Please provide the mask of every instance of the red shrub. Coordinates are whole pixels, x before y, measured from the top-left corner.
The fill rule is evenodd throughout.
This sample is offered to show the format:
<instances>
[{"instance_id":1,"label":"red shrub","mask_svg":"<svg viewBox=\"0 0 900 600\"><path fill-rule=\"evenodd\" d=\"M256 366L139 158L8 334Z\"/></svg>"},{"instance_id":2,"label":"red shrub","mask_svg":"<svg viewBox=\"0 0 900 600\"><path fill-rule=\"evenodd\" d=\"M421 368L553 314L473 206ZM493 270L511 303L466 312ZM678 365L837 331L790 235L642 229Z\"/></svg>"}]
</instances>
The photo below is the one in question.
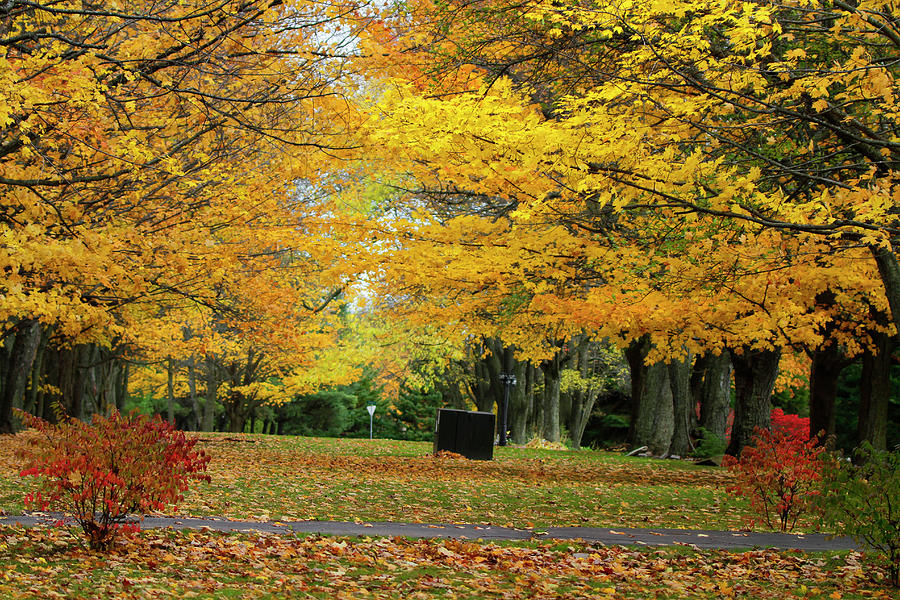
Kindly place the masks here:
<instances>
[{"instance_id":1,"label":"red shrub","mask_svg":"<svg viewBox=\"0 0 900 600\"><path fill-rule=\"evenodd\" d=\"M793 414L785 414L781 408L776 408L771 411L770 415L771 423L771 427L773 431L781 431L790 436L794 436L804 440L808 440L810 436L810 419Z\"/></svg>"},{"instance_id":2,"label":"red shrub","mask_svg":"<svg viewBox=\"0 0 900 600\"><path fill-rule=\"evenodd\" d=\"M752 509L768 527L784 532L792 530L800 516L815 509L813 499L818 494L817 482L821 480L822 462L818 459L824 449L816 446L816 440L791 434L780 428L771 431L757 430L754 439L754 445L745 447L738 460L727 455L723 463L735 476L735 483L725 489L728 493L749 498Z\"/></svg>"},{"instance_id":3,"label":"red shrub","mask_svg":"<svg viewBox=\"0 0 900 600\"><path fill-rule=\"evenodd\" d=\"M106 549L131 513L162 509L168 503L180 501L191 479L210 481L204 473L210 457L194 449L197 439L190 439L158 417L152 419L143 415L122 415L115 411L110 417L95 415L91 424L66 416L58 426L18 410L25 424L44 434L33 441L20 453L26 464L20 475L39 477L38 491L25 496L26 507L41 510L52 508L71 513L86 534L91 549Z\"/></svg>"}]
</instances>

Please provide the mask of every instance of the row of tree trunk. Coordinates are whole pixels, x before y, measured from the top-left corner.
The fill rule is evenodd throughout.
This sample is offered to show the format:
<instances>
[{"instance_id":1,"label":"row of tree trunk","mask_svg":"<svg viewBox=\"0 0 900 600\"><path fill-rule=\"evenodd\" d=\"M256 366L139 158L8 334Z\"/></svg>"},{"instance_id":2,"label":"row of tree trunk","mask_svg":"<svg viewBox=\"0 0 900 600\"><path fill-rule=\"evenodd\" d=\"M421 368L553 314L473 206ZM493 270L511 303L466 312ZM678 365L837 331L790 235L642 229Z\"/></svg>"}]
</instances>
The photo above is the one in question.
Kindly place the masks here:
<instances>
[{"instance_id":1,"label":"row of tree trunk","mask_svg":"<svg viewBox=\"0 0 900 600\"><path fill-rule=\"evenodd\" d=\"M648 337L635 340L624 352L631 376L631 418L628 440L631 448L646 446L649 452L658 456L687 456L694 448L694 440L703 434L729 440L725 453L737 456L751 442L757 428L769 429L773 393L780 366L781 350L741 347L694 356L687 353L678 361L647 363L651 345ZM475 361L470 393L479 410L498 414L498 431L502 427L505 390L500 374L513 374L518 384L510 389L507 425L512 443L521 444L535 437L558 442L564 428L573 446L578 447L600 389L577 388L561 394L560 383L563 369L576 369L584 378L592 368L594 343L585 337L574 340L550 359L537 364L515 360L514 349L495 339L484 340ZM890 369L895 343L886 334L872 333L874 345L854 360L844 356L834 342L810 353L810 433L825 441L835 433L835 406L840 372L855 360L862 362L857 438L883 450L886 446L887 411L890 398ZM733 405L733 419L728 430Z\"/></svg>"},{"instance_id":2,"label":"row of tree trunk","mask_svg":"<svg viewBox=\"0 0 900 600\"><path fill-rule=\"evenodd\" d=\"M731 408L731 382L734 390L734 414L726 454L737 455L751 442L755 430L770 428L771 400L781 356L780 349L756 349L744 347L668 363L645 363L650 346L646 338L631 344L625 351L632 377L632 418L629 440L633 447L646 446L653 455L685 455L693 449L691 441L701 429L724 440L727 436L727 421ZM887 335L873 333L875 345L861 355L862 371L858 417L857 442L868 442L877 449L885 449L888 404L890 400L890 369L894 344ZM811 352L810 391L810 436L819 436L824 443L835 433L835 406L840 372L853 361L841 355L836 344Z\"/></svg>"},{"instance_id":3,"label":"row of tree trunk","mask_svg":"<svg viewBox=\"0 0 900 600\"><path fill-rule=\"evenodd\" d=\"M738 454L750 441L756 427L769 427L772 391L777 377L781 351L738 348L665 363L646 363L651 347L647 338L633 342L624 352L631 374L632 415L629 438L632 447L645 446L655 455L688 455L700 428L725 440L731 403L731 381L735 389L734 416L728 454ZM0 346L0 433L13 432L13 407L53 420L52 404L59 402L67 414L81 418L93 413L107 413L113 408L121 408L128 392L129 363L111 350L94 344L64 345L55 340L52 332L33 320L22 320L9 326ZM468 390L479 410L502 413L507 390L500 375L513 374L517 384L509 387L507 425L511 442L520 445L535 437L559 442L565 429L573 446L580 446L582 435L602 386L590 384L561 391L562 374L565 369L577 371L584 382L598 369L597 344L583 336L560 348L553 358L536 364L515 359L514 350L496 339L485 340L473 367ZM191 419L186 426L199 430L214 430L218 402L225 407L225 428L241 432L260 402L236 392L219 399L219 388L227 381L232 389L250 384L258 374L264 356L252 351L239 360L221 361L212 356L168 362L168 420L175 421L174 381L177 370L186 370ZM895 342L887 335L875 333L873 347L863 354L857 438L883 450L886 445L887 410L890 397L890 369ZM829 436L835 432L835 402L839 374L850 362L835 343L811 352L810 393L811 434Z\"/></svg>"},{"instance_id":4,"label":"row of tree trunk","mask_svg":"<svg viewBox=\"0 0 900 600\"><path fill-rule=\"evenodd\" d=\"M33 320L22 320L8 327L0 351L0 433L12 432L14 426L12 408L19 408L50 420L54 420L53 404L59 403L67 414L81 418L96 412L108 413L111 409L121 407L127 394L129 365L108 349L94 344L66 345L56 340L52 332Z\"/></svg>"},{"instance_id":5,"label":"row of tree trunk","mask_svg":"<svg viewBox=\"0 0 900 600\"><path fill-rule=\"evenodd\" d=\"M55 338L54 332L34 320L22 320L9 325L0 344L0 433L14 432L13 408L19 408L51 421L55 420L54 404L58 403L68 415L82 419L94 413L108 414L112 409L122 409L128 393L130 363L117 352L95 344L67 344ZM183 426L191 429L211 431L218 425L234 432L242 430L261 402L256 398L236 390L255 381L265 359L264 354L250 350L242 357L226 360L213 356L167 361L166 418L175 424L175 409L178 402L175 391L176 372L187 372L188 402L191 412ZM232 391L220 399L219 392L226 381ZM219 423L218 407L220 403L224 408L224 423Z\"/></svg>"},{"instance_id":6,"label":"row of tree trunk","mask_svg":"<svg viewBox=\"0 0 900 600\"><path fill-rule=\"evenodd\" d=\"M553 357L538 363L516 360L514 348L505 345L497 338L483 340L483 347L473 349L473 372L469 382L469 394L479 411L494 412L498 415L498 433L502 427L507 389L500 375L514 375L516 383L508 388L508 409L506 420L510 443L523 444L538 437L554 443L562 440L564 431L571 445L579 448L587 424L597 399L607 389L590 378L598 371L598 343L582 335L560 347ZM562 376L565 369L576 371L582 384L573 386L568 391L562 392Z\"/></svg>"}]
</instances>

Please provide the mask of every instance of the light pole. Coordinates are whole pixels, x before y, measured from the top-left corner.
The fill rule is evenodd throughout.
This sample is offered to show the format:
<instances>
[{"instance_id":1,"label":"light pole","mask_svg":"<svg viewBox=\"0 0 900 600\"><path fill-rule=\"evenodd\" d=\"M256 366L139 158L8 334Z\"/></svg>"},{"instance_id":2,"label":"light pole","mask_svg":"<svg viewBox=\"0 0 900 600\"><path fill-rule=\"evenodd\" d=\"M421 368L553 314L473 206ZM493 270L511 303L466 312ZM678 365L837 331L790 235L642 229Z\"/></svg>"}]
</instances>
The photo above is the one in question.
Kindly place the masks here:
<instances>
[{"instance_id":1,"label":"light pole","mask_svg":"<svg viewBox=\"0 0 900 600\"><path fill-rule=\"evenodd\" d=\"M507 446L507 430L508 410L510 387L516 385L516 378L514 374L508 373L501 373L499 376L499 380L505 387L504 402L503 402L501 418L501 428L498 445L503 446Z\"/></svg>"},{"instance_id":2,"label":"light pole","mask_svg":"<svg viewBox=\"0 0 900 600\"><path fill-rule=\"evenodd\" d=\"M373 418L376 408L376 404L368 404L366 408L370 416L370 440L373 439Z\"/></svg>"}]
</instances>

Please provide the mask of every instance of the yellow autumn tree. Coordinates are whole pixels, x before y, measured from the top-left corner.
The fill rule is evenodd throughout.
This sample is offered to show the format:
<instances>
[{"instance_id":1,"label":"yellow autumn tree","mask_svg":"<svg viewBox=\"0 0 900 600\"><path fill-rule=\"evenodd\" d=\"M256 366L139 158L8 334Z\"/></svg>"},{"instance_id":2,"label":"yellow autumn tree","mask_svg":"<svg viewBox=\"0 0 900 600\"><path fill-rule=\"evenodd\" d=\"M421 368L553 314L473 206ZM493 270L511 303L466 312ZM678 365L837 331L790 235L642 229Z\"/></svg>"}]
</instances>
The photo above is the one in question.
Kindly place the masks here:
<instances>
[{"instance_id":1,"label":"yellow autumn tree","mask_svg":"<svg viewBox=\"0 0 900 600\"><path fill-rule=\"evenodd\" d=\"M186 327L195 331L227 330L247 344L264 344L266 352L294 352L293 364L304 365L328 335L324 320L328 299L353 276L348 265L336 265L326 223L332 213L317 197L316 179L350 146L354 113L343 99L357 85L347 74L343 48L353 33L352 4L223 0L215 2L10 2L2 10L0 129L0 269L0 316L14 376L3 380L0 431L9 431L9 408L31 378L30 389L50 388L74 401L59 382L72 379L79 363L78 348L103 346L151 359L179 354ZM31 371L39 348L56 353L54 373ZM211 334L202 345L220 342Z\"/></svg>"},{"instance_id":2,"label":"yellow autumn tree","mask_svg":"<svg viewBox=\"0 0 900 600\"><path fill-rule=\"evenodd\" d=\"M863 330L886 329L874 316L897 304L896 258L892 250L894 100L893 67L883 58L894 31L874 7L718 2L627 2L615 4L540 2L513 5L491 2L412 5L386 43L405 59L373 101L373 150L410 179L406 186L417 203L469 209L468 221L445 219L438 224L446 242L461 241L452 252L472 258L467 284L469 303L488 297L484 292L531 286L519 315L565 323L579 322L631 338L649 332L659 354L676 354L685 346L737 349L736 356L759 357L770 364L785 344L800 342L815 347L824 342L826 321L836 313L815 300L833 289ZM751 415L739 420L736 447L744 443L755 425L765 423L768 384L747 392L757 400ZM469 65L474 78L446 77L458 65ZM851 325L842 341L858 348L859 329ZM469 239L490 227L485 244ZM502 253L516 244L524 250L514 257ZM531 259L542 263L519 271ZM876 272L881 285L870 285Z\"/></svg>"}]
</instances>

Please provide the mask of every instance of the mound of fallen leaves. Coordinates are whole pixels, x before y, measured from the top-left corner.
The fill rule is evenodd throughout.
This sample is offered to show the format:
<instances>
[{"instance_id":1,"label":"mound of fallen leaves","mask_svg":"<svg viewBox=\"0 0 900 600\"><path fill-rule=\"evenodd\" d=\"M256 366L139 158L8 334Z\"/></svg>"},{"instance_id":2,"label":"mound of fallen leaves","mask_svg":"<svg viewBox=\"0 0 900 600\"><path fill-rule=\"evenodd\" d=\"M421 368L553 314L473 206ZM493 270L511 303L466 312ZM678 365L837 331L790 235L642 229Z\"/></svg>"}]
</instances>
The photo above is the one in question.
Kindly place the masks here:
<instances>
[{"instance_id":1,"label":"mound of fallen leaves","mask_svg":"<svg viewBox=\"0 0 900 600\"><path fill-rule=\"evenodd\" d=\"M732 597L783 598L795 595L835 599L843 597L888 598L890 593L876 581L884 574L862 568L860 554L809 556L794 552L757 551L734 553L720 551L702 552L690 548L636 550L578 544L498 544L451 540L353 539L312 536L306 537L190 531L152 530L118 541L107 555L85 551L68 533L55 529L0 528L0 597L16 600L24 598L209 598L225 597L434 598L639 598L673 596L683 598Z\"/></svg>"}]
</instances>

